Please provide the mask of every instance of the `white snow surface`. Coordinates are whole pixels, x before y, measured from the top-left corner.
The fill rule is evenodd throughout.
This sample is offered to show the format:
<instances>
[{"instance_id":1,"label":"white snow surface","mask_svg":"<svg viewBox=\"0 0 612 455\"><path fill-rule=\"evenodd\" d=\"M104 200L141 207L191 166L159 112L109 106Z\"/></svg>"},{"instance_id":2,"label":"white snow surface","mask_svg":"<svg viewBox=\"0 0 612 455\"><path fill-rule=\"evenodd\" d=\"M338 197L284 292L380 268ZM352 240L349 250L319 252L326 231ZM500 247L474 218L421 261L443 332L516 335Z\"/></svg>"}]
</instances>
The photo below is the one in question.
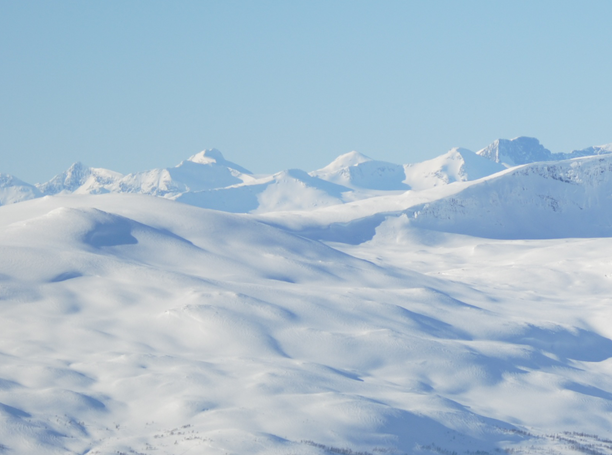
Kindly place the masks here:
<instances>
[{"instance_id":1,"label":"white snow surface","mask_svg":"<svg viewBox=\"0 0 612 455\"><path fill-rule=\"evenodd\" d=\"M0 454L217 454L380 455L569 454L612 455L612 262L612 146L598 146L565 154L546 154L537 139L521 138L491 144L488 155L458 148L427 162L403 166L377 161L353 151L311 174L297 168L257 177L213 149L196 154L175 167L124 175L78 163L46 184L34 186L2 173L0 179Z\"/></svg>"},{"instance_id":2,"label":"white snow surface","mask_svg":"<svg viewBox=\"0 0 612 455\"><path fill-rule=\"evenodd\" d=\"M0 207L0 446L3 453L316 454L346 453L456 454L491 453L612 453L612 330L608 322L611 316L612 266L609 260L610 238L526 240L494 240L417 228L406 212L385 213L370 239L359 243L324 243L293 234L290 228L274 226L282 212L257 217L202 209L162 198L133 194L49 196ZM354 219L367 218L373 209L363 201L350 202ZM332 207L307 212L323 225L334 219ZM305 218L286 213L295 231ZM457 183L465 191L482 183ZM588 160L578 160L582 167L595 166Z\"/></svg>"}]
</instances>

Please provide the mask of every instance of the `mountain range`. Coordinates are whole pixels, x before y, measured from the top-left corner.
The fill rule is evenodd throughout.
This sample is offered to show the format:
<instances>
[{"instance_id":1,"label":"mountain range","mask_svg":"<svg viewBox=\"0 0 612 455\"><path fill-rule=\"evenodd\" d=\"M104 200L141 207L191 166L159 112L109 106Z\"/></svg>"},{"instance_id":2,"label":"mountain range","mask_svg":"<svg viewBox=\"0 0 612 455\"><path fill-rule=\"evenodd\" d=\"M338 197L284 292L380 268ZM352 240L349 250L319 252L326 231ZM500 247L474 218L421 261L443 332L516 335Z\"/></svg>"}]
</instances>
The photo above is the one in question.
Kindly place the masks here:
<instances>
[{"instance_id":1,"label":"mountain range","mask_svg":"<svg viewBox=\"0 0 612 455\"><path fill-rule=\"evenodd\" d=\"M157 169L125 175L106 169L88 167L77 162L64 172L44 183L32 185L6 174L0 174L0 204L7 204L49 195L70 194L137 193L167 198L199 207L238 213L262 213L278 211L310 210L407 191L421 191L452 183L474 181L516 166L540 162L561 161L595 155L607 155L612 153L612 144L591 147L569 153L554 154L545 148L535 138L519 137L511 140L499 139L476 153L462 148L454 148L445 154L424 162L404 165L375 160L357 152L351 152L340 156L324 168L309 172L296 169L289 169L275 174L255 176L248 170L228 160L216 149L202 151L171 168Z\"/></svg>"}]
</instances>

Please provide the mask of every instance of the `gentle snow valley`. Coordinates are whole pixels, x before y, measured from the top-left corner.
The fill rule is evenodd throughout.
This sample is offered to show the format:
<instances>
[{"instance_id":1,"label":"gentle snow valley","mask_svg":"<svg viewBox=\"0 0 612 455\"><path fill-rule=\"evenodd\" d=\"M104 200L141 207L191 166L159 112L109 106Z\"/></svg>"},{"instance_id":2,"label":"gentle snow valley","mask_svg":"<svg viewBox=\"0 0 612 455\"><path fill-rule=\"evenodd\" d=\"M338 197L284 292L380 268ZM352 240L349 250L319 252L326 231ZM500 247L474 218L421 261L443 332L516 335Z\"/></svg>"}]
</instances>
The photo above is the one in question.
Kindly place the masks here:
<instances>
[{"instance_id":1,"label":"gentle snow valley","mask_svg":"<svg viewBox=\"0 0 612 455\"><path fill-rule=\"evenodd\" d=\"M401 165L377 161L352 151L317 171L288 170L269 175L254 175L213 149L196 155L174 167L127 175L77 164L48 182L34 185L0 173L0 397L0 454L233 454L317 455L612 454L612 144L554 155L531 137L497 141L476 153L458 148L423 163Z\"/></svg>"}]
</instances>

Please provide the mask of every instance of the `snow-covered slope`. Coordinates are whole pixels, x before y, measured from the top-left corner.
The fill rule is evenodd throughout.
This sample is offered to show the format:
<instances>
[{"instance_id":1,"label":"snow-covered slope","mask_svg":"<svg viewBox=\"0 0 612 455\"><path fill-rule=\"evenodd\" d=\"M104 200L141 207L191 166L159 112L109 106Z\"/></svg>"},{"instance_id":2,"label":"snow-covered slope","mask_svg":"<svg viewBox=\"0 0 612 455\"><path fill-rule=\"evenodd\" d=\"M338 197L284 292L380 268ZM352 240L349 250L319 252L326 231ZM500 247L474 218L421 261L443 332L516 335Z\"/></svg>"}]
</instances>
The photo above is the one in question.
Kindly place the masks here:
<instances>
[{"instance_id":1,"label":"snow-covered slope","mask_svg":"<svg viewBox=\"0 0 612 455\"><path fill-rule=\"evenodd\" d=\"M413 190L422 190L441 185L478 179L501 171L505 169L503 165L499 163L478 155L469 150L461 148L453 148L447 153L433 159L419 163L404 165L406 178L405 181Z\"/></svg>"},{"instance_id":2,"label":"snow-covered slope","mask_svg":"<svg viewBox=\"0 0 612 455\"><path fill-rule=\"evenodd\" d=\"M311 175L349 188L358 189L385 190L406 190L410 188L404 183L405 177L403 166L382 161L377 161L357 152L354 151L340 156L335 160L324 168L311 172Z\"/></svg>"},{"instance_id":3,"label":"snow-covered slope","mask_svg":"<svg viewBox=\"0 0 612 455\"><path fill-rule=\"evenodd\" d=\"M503 241L461 237L414 228L406 217L391 217L378 227L372 242L331 247L258 222L254 217L200 209L161 198L140 195L108 194L104 195L59 195L0 207L0 447L4 453L181 454L407 454L584 453L609 455L612 435L611 307L606 304L612 291L609 239L546 241Z\"/></svg>"},{"instance_id":4,"label":"snow-covered slope","mask_svg":"<svg viewBox=\"0 0 612 455\"><path fill-rule=\"evenodd\" d=\"M20 180L9 174L4 174L0 173L0 205L11 204L39 197L42 196L38 189L34 186Z\"/></svg>"},{"instance_id":5,"label":"snow-covered slope","mask_svg":"<svg viewBox=\"0 0 612 455\"><path fill-rule=\"evenodd\" d=\"M556 162L534 163L514 168L503 173L477 182L457 193L432 202L416 206L406 211L414 224L432 229L495 238L547 238L612 236L612 154Z\"/></svg>"}]
</instances>

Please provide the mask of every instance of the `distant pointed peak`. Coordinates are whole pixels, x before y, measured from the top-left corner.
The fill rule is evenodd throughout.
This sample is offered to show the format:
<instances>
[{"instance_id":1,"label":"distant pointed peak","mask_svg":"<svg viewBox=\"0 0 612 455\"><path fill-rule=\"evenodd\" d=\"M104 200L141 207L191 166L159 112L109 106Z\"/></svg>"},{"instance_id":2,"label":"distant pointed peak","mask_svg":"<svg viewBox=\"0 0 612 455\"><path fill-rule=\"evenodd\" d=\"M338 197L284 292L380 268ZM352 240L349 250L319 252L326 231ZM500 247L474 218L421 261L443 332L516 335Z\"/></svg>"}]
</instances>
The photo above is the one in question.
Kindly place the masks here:
<instances>
[{"instance_id":1,"label":"distant pointed peak","mask_svg":"<svg viewBox=\"0 0 612 455\"><path fill-rule=\"evenodd\" d=\"M373 161L373 159L359 152L355 151L352 151L345 154L339 156L333 163L342 163L346 166L350 166L362 163L362 162Z\"/></svg>"},{"instance_id":2,"label":"distant pointed peak","mask_svg":"<svg viewBox=\"0 0 612 455\"><path fill-rule=\"evenodd\" d=\"M205 165L211 165L215 164L227 167L244 174L252 174L252 172L245 168L231 161L226 160L222 153L218 150L213 148L204 150L188 158L186 162ZM183 165L183 161L179 166Z\"/></svg>"},{"instance_id":3,"label":"distant pointed peak","mask_svg":"<svg viewBox=\"0 0 612 455\"><path fill-rule=\"evenodd\" d=\"M338 156L335 160L323 168L314 172L322 172L324 173L335 172L341 169L349 167L358 165L365 162L374 161L369 157L356 151L351 151L351 152Z\"/></svg>"},{"instance_id":4,"label":"distant pointed peak","mask_svg":"<svg viewBox=\"0 0 612 455\"><path fill-rule=\"evenodd\" d=\"M225 161L225 158L219 150L212 148L214 149L207 149L200 152L190 157L186 160L189 161L200 164L207 164L212 162Z\"/></svg>"}]
</instances>

